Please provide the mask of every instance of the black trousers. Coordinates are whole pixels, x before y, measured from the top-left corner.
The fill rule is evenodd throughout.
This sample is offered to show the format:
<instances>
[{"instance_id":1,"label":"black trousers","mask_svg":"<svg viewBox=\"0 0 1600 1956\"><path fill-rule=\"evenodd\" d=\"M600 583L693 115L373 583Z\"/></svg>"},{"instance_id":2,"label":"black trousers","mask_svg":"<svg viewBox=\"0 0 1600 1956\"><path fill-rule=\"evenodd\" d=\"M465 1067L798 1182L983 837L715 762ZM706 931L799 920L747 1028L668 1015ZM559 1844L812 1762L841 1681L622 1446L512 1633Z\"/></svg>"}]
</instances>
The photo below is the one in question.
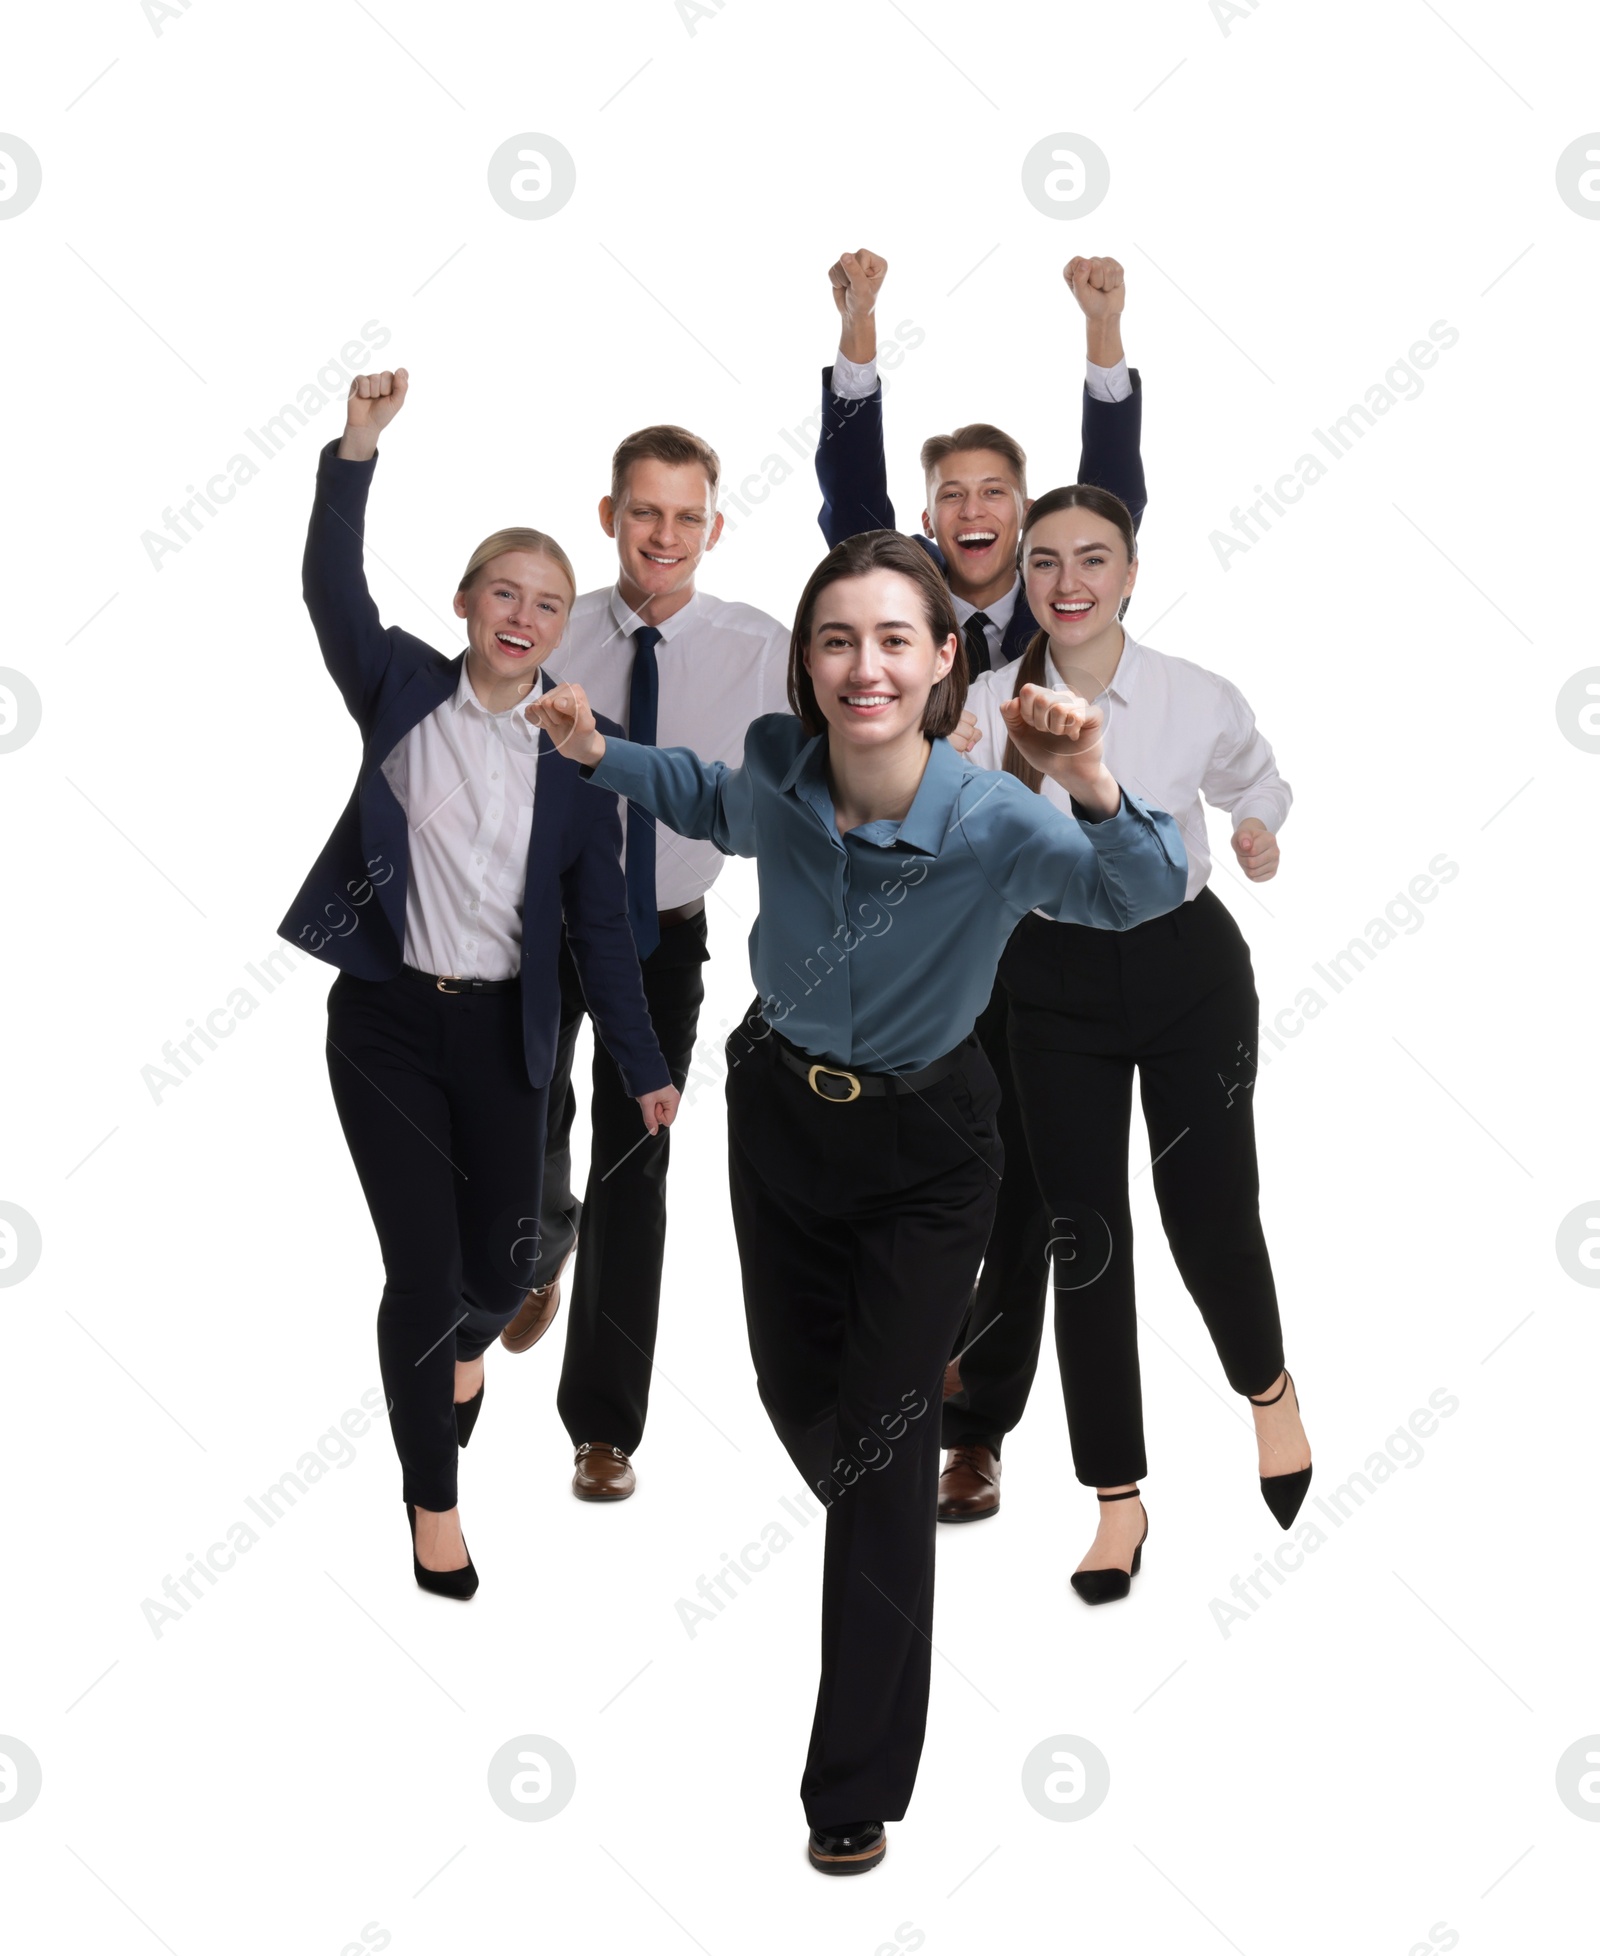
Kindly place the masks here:
<instances>
[{"instance_id":1,"label":"black trousers","mask_svg":"<svg viewBox=\"0 0 1600 1956\"><path fill-rule=\"evenodd\" d=\"M341 973L329 991L327 1056L334 1101L380 1243L386 1277L377 1322L381 1373L408 1502L440 1512L457 1505L457 1449L453 1408L455 1363L479 1355L515 1313L535 1279L547 1090L530 1086L525 1059L520 992L445 995L417 973L376 984Z\"/></svg>"},{"instance_id":2,"label":"black trousers","mask_svg":"<svg viewBox=\"0 0 1600 1956\"><path fill-rule=\"evenodd\" d=\"M657 1330L666 1226L666 1182L670 1153L669 1130L647 1139L642 1115L599 1037L595 1040L591 1098L592 1148L586 1191L581 1202L573 1198L570 1135L577 1103L571 1075L574 1045L586 1008L576 968L562 945L562 1017L549 1108L538 1283L551 1281L575 1242L577 1249L557 1402L559 1415L574 1444L595 1440L635 1452L645 1426ZM641 966L647 1007L674 1084L682 1090L689 1070L704 990L705 912L662 930L660 943Z\"/></svg>"},{"instance_id":3,"label":"black trousers","mask_svg":"<svg viewBox=\"0 0 1600 1956\"><path fill-rule=\"evenodd\" d=\"M1260 1219L1253 1111L1258 1004L1247 944L1223 903L1205 889L1191 903L1122 933L1027 917L1018 925L999 968L1008 999L1015 1099L1049 1224L1055 1274L1055 1331L1076 1475L1083 1484L1105 1486L1141 1479L1147 1472L1138 1353L1128 1153L1135 1070L1150 1142L1154 1191L1173 1259L1207 1326L1231 1387L1259 1395L1284 1364L1276 1292ZM963 1395L946 1409L946 1434L996 1445L1022 1415L1041 1345L1043 1313L1018 1311L1016 1294L1005 1316L976 1312L962 1364Z\"/></svg>"},{"instance_id":4,"label":"black trousers","mask_svg":"<svg viewBox=\"0 0 1600 1956\"><path fill-rule=\"evenodd\" d=\"M808 1490L828 1505L823 1580L821 1678L801 1794L811 1825L902 1817L911 1796L924 1737L929 1692L941 1376L989 1233L1003 1156L996 1127L999 1093L982 1049L970 1038L955 1069L928 1087L832 1105L777 1061L777 1041L752 1011L727 1045L730 1183L750 1345L762 1402Z\"/></svg>"}]
</instances>

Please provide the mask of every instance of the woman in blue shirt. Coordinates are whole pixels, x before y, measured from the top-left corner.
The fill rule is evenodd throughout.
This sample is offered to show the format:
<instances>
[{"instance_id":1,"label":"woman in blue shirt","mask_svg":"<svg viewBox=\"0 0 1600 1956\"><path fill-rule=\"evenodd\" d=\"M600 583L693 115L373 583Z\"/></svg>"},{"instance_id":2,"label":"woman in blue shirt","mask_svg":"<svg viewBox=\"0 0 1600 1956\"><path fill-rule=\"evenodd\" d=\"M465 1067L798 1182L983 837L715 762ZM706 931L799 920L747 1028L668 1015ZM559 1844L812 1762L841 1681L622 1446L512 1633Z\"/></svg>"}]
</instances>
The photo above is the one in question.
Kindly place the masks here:
<instances>
[{"instance_id":1,"label":"woman in blue shirt","mask_svg":"<svg viewBox=\"0 0 1600 1956\"><path fill-rule=\"evenodd\" d=\"M881 530L844 541L816 569L799 603L791 644L788 714L755 721L739 769L604 736L578 686L558 685L524 710L597 785L629 796L678 832L757 859L762 906L749 943L759 997L729 1042L730 1183L751 1347L763 1404L798 1469L827 1506L821 1679L803 1788L813 1866L840 1875L875 1867L885 1853L884 1821L904 1815L924 1737L930 1666L939 1398L943 1367L987 1238L1003 1160L994 1124L999 1091L972 1031L1011 929L1029 911L1122 930L1182 901L1186 856L1171 818L1121 791L1100 760L1101 714L1074 696L1030 687L1005 708L1009 736L1072 795L1068 816L1006 776L982 773L948 745L966 697L965 661L947 586L915 542Z\"/></svg>"}]
</instances>

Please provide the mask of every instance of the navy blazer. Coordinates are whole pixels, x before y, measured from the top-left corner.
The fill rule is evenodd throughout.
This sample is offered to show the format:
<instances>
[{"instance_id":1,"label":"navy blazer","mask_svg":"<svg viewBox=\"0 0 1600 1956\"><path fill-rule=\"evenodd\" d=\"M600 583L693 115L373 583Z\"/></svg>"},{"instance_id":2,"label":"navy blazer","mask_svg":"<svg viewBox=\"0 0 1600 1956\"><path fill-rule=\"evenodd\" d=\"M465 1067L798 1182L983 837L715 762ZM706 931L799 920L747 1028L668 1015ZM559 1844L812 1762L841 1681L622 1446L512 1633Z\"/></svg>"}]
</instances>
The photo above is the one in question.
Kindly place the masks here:
<instances>
[{"instance_id":1,"label":"navy blazer","mask_svg":"<svg viewBox=\"0 0 1600 1956\"><path fill-rule=\"evenodd\" d=\"M364 513L375 462L341 461L332 442L321 453L303 568L303 593L327 666L363 736L362 762L350 801L278 930L290 943L363 980L388 980L402 969L410 842L405 814L380 769L404 736L456 692L465 652L450 659L397 627L384 628L367 587L363 564ZM631 1096L641 1096L670 1081L645 1002L639 964L628 920L616 797L592 787L541 732L522 917L521 982L525 1057L531 1085L546 1086L552 1078L560 1013L559 956L564 924L590 1010ZM541 673L541 691L554 683Z\"/></svg>"},{"instance_id":2,"label":"navy blazer","mask_svg":"<svg viewBox=\"0 0 1600 1956\"><path fill-rule=\"evenodd\" d=\"M848 537L873 529L894 529L896 517L888 491L883 436L881 383L871 396L857 400L843 400L832 392L832 366L822 370L823 408L815 468L823 499L819 522L830 549ZM1142 388L1138 370L1131 370L1133 393L1125 402L1101 402L1084 390L1079 480L1112 491L1130 508L1136 530L1147 501L1140 445ZM1005 665L1021 655L1039 627L1020 593L1001 644L998 663ZM931 538L915 537L945 573L945 559Z\"/></svg>"}]
</instances>

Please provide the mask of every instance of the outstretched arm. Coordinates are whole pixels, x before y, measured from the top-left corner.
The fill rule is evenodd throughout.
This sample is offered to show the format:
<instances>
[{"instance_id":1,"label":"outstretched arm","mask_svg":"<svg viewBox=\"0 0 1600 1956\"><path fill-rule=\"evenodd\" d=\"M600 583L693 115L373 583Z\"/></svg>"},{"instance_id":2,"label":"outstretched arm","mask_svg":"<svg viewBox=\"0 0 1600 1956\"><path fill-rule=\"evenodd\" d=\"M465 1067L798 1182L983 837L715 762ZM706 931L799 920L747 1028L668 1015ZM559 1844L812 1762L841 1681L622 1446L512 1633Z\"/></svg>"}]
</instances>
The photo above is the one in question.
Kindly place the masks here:
<instances>
[{"instance_id":1,"label":"outstretched arm","mask_svg":"<svg viewBox=\"0 0 1600 1956\"><path fill-rule=\"evenodd\" d=\"M817 477L824 502L818 519L830 548L847 538L871 529L896 527L893 506L888 493L883 442L881 385L876 374L876 301L887 271L886 260L865 249L842 254L829 271L830 287L841 319L839 361L823 373L822 417L816 460Z\"/></svg>"},{"instance_id":2,"label":"outstretched arm","mask_svg":"<svg viewBox=\"0 0 1600 1956\"><path fill-rule=\"evenodd\" d=\"M586 771L592 784L633 800L681 836L712 841L724 854L754 855L756 842L752 786L746 769L702 761L687 748L657 748L608 737L600 732L582 686L565 682L526 703L525 716L548 734L556 748Z\"/></svg>"},{"instance_id":3,"label":"outstretched arm","mask_svg":"<svg viewBox=\"0 0 1600 1956\"><path fill-rule=\"evenodd\" d=\"M1071 260L1062 273L1085 317L1089 370L1084 395L1079 480L1110 490L1128 505L1137 527L1147 500L1141 453L1141 392L1138 375L1126 368L1121 329L1126 287L1122 265L1112 258L1077 258Z\"/></svg>"},{"instance_id":4,"label":"outstretched arm","mask_svg":"<svg viewBox=\"0 0 1600 1956\"><path fill-rule=\"evenodd\" d=\"M403 368L395 372L357 377L352 383L343 438L322 451L302 568L302 591L325 661L353 716L364 722L395 654L395 635L385 630L367 584L364 567L364 529L366 502L373 475L379 434L404 404L408 376Z\"/></svg>"}]
</instances>

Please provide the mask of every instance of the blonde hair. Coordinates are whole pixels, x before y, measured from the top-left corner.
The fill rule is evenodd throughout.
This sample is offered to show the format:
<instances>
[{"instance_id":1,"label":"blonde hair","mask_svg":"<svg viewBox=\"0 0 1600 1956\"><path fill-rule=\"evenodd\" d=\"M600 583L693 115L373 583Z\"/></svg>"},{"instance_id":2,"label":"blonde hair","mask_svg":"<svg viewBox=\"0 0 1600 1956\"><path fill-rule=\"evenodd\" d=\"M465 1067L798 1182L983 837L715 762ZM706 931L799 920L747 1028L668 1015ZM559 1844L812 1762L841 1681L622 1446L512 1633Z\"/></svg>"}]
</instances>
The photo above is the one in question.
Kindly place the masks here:
<instances>
[{"instance_id":1,"label":"blonde hair","mask_svg":"<svg viewBox=\"0 0 1600 1956\"><path fill-rule=\"evenodd\" d=\"M512 527L497 531L483 540L472 553L458 586L458 591L466 590L481 570L496 557L512 551L541 555L550 559L567 579L574 601L577 595L575 574L567 554L553 538L538 530L524 527Z\"/></svg>"}]
</instances>

